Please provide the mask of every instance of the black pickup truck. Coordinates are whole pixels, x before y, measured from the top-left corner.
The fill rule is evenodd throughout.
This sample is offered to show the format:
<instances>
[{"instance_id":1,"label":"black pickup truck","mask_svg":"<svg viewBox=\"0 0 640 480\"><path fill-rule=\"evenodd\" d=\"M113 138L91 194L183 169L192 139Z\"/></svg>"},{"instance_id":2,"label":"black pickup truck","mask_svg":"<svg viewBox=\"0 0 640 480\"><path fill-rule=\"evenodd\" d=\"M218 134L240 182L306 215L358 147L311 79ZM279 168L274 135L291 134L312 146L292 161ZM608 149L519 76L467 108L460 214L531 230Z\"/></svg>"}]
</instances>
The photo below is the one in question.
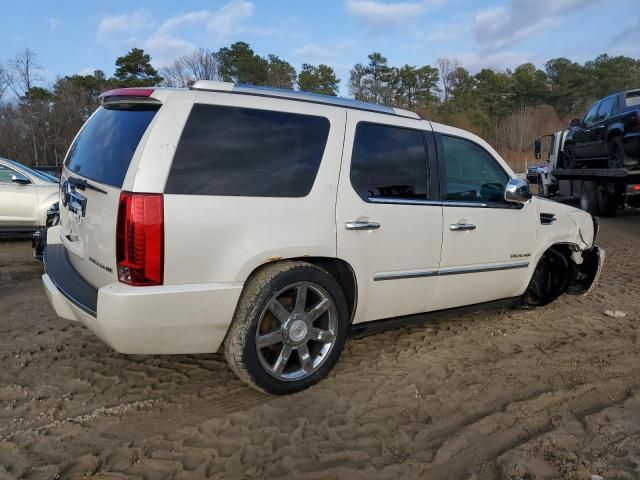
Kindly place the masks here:
<instances>
[{"instance_id":1,"label":"black pickup truck","mask_svg":"<svg viewBox=\"0 0 640 480\"><path fill-rule=\"evenodd\" d=\"M615 93L597 102L590 107L583 119L575 119L571 121L564 147L565 168L577 168L585 166L611 168L626 168L637 166L640 161L640 89L636 89Z\"/></svg>"}]
</instances>

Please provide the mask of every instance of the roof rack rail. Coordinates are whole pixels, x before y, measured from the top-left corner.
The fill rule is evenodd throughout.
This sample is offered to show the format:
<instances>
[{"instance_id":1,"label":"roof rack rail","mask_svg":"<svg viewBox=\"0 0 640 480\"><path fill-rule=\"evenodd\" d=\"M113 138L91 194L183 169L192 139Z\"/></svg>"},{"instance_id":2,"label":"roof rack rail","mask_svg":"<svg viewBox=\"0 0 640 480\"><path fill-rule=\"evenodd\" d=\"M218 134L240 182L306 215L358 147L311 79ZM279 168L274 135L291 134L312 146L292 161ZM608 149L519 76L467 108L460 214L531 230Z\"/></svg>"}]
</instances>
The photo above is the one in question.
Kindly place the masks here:
<instances>
[{"instance_id":1,"label":"roof rack rail","mask_svg":"<svg viewBox=\"0 0 640 480\"><path fill-rule=\"evenodd\" d=\"M207 80L198 80L189 88L195 90L224 92L280 98L334 106L352 109L368 111L416 119L420 119L419 115L413 112L384 105L364 102L346 98L278 88L272 87L259 86Z\"/></svg>"}]
</instances>

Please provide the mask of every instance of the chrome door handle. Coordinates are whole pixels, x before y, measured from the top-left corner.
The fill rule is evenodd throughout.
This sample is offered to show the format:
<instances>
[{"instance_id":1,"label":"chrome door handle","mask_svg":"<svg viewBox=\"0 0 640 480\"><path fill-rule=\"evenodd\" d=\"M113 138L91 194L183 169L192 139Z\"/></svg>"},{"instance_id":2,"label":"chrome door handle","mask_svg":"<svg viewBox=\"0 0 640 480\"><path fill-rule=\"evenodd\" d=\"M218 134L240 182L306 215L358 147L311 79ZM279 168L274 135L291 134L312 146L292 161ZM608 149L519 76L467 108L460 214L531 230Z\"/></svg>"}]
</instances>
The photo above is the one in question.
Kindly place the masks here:
<instances>
[{"instance_id":1,"label":"chrome door handle","mask_svg":"<svg viewBox=\"0 0 640 480\"><path fill-rule=\"evenodd\" d=\"M449 230L452 231L466 231L475 230L477 225L465 223L458 223L456 224L450 224L449 226Z\"/></svg>"},{"instance_id":2,"label":"chrome door handle","mask_svg":"<svg viewBox=\"0 0 640 480\"><path fill-rule=\"evenodd\" d=\"M376 222L368 221L354 221L345 223L345 228L348 230L374 230L380 228L380 224Z\"/></svg>"}]
</instances>

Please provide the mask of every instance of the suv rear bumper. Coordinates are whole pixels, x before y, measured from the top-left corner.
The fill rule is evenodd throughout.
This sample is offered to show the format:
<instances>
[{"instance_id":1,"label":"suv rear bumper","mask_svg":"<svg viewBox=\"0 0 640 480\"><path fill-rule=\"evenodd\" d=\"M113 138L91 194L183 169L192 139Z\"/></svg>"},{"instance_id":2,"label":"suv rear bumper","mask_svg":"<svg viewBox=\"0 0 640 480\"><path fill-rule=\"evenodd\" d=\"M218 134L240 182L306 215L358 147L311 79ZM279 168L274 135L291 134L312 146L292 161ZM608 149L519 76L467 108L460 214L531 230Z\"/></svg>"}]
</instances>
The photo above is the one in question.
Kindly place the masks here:
<instances>
[{"instance_id":1,"label":"suv rear bumper","mask_svg":"<svg viewBox=\"0 0 640 480\"><path fill-rule=\"evenodd\" d=\"M233 316L242 287L240 283L218 283L133 287L117 282L95 289L82 278L69 262L64 246L53 244L45 249L45 273L42 277L46 293L57 315L66 319L82 323L106 343L120 353L146 354L208 353L217 351L225 337Z\"/></svg>"}]
</instances>

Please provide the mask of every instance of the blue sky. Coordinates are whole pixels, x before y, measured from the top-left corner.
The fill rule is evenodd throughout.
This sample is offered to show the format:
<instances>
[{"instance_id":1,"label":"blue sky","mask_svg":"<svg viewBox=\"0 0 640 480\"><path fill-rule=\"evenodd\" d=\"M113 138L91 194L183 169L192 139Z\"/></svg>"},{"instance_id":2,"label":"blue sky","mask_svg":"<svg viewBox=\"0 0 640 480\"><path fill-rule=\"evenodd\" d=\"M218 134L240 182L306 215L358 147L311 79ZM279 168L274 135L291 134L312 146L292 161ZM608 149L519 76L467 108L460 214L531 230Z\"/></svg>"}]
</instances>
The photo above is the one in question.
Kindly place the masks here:
<instances>
[{"instance_id":1,"label":"blue sky","mask_svg":"<svg viewBox=\"0 0 640 480\"><path fill-rule=\"evenodd\" d=\"M45 85L61 75L90 72L97 67L110 75L113 71L115 58L135 46L143 48L152 55L154 66L160 67L195 46L214 50L238 40L248 41L260 55L273 53L291 62L298 69L303 62L330 64L342 80L341 94L347 95L346 82L350 67L357 62L365 63L368 52L379 51L393 64L434 65L439 56L455 59L473 72L485 67L504 69L529 61L541 67L548 58L565 56L581 63L602 53L627 55L640 58L640 11L637 0L365 0L275 0L139 1L111 0L107 2L22 0L4 3L0 24L3 39L0 43L0 63L4 63L27 47L38 53L38 63L45 68Z\"/></svg>"}]
</instances>

